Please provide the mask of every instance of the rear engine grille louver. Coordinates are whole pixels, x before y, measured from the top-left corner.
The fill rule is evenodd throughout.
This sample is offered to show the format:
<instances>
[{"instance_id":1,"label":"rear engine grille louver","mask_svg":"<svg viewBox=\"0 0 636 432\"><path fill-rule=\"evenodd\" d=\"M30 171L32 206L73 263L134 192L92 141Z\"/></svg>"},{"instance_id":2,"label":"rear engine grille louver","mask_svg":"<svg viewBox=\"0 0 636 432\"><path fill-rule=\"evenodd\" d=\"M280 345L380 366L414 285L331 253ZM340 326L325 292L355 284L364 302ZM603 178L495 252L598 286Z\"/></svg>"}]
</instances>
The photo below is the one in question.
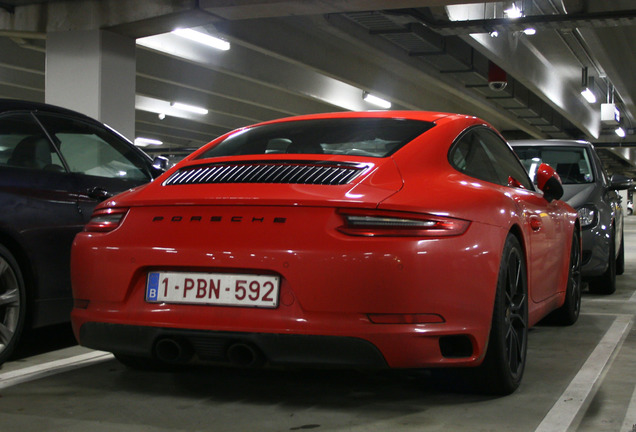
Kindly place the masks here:
<instances>
[{"instance_id":1,"label":"rear engine grille louver","mask_svg":"<svg viewBox=\"0 0 636 432\"><path fill-rule=\"evenodd\" d=\"M229 183L270 183L293 184L334 185L343 185L350 182L369 167L365 164L330 162L300 161L248 161L231 163L225 162L185 167L177 171L164 182L164 186L175 185Z\"/></svg>"}]
</instances>

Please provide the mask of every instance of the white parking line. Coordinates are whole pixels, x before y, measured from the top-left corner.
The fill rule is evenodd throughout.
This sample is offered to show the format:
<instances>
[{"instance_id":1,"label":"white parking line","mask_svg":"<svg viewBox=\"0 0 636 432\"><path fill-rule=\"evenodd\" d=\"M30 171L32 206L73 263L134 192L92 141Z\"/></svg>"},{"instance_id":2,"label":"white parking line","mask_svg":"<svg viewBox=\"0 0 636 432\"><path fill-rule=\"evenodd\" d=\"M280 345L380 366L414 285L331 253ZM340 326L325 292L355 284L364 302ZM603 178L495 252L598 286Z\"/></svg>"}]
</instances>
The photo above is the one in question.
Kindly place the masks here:
<instances>
[{"instance_id":1,"label":"white parking line","mask_svg":"<svg viewBox=\"0 0 636 432\"><path fill-rule=\"evenodd\" d=\"M94 351L88 353L75 356L64 359L52 361L38 365L12 371L0 374L0 389L6 388L21 383L42 378L64 372L70 370L83 367L114 358L112 354L101 351Z\"/></svg>"},{"instance_id":2,"label":"white parking line","mask_svg":"<svg viewBox=\"0 0 636 432\"><path fill-rule=\"evenodd\" d=\"M626 414L622 427L620 430L622 432L633 432L636 428L636 389L633 394L628 408Z\"/></svg>"},{"instance_id":3,"label":"white parking line","mask_svg":"<svg viewBox=\"0 0 636 432\"><path fill-rule=\"evenodd\" d=\"M564 392L539 425L535 432L564 432L576 429L602 381L602 377L607 370L619 346L623 341L632 325L632 318L628 316L618 316Z\"/></svg>"}]
</instances>

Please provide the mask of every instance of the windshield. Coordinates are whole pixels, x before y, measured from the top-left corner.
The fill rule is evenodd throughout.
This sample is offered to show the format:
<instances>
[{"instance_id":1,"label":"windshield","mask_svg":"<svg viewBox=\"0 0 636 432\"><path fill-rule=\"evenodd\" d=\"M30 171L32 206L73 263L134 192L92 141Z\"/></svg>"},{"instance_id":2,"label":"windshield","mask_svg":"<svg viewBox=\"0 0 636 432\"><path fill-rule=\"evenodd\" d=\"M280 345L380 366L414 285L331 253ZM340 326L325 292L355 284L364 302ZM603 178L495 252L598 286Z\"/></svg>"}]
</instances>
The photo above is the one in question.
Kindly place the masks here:
<instances>
[{"instance_id":1,"label":"windshield","mask_svg":"<svg viewBox=\"0 0 636 432\"><path fill-rule=\"evenodd\" d=\"M515 146L513 147L534 183L537 169L541 163L547 163L556 170L560 177L563 184L582 184L594 182L594 177L587 151L585 147L531 146Z\"/></svg>"},{"instance_id":2,"label":"windshield","mask_svg":"<svg viewBox=\"0 0 636 432\"><path fill-rule=\"evenodd\" d=\"M235 155L284 154L314 154L351 155L381 158L387 157L412 140L434 126L433 123L415 120L388 118L332 118L314 120L292 121L260 126L237 132L198 157L198 159Z\"/></svg>"}]
</instances>

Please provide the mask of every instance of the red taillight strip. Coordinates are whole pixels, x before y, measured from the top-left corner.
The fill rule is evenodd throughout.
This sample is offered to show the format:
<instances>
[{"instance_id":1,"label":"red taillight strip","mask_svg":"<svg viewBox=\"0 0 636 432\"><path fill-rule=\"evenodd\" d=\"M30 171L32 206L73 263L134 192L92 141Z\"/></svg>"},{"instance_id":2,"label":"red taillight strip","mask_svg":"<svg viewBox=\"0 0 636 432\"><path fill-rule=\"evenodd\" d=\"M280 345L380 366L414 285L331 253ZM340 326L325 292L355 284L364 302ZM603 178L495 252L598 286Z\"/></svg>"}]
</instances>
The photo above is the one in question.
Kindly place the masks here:
<instances>
[{"instance_id":1,"label":"red taillight strip","mask_svg":"<svg viewBox=\"0 0 636 432\"><path fill-rule=\"evenodd\" d=\"M119 227L124 217L128 213L128 208L108 208L104 209L100 209L95 211L87 225L85 226L84 231L93 232L109 232Z\"/></svg>"},{"instance_id":2,"label":"red taillight strip","mask_svg":"<svg viewBox=\"0 0 636 432\"><path fill-rule=\"evenodd\" d=\"M380 236L403 236L426 237L438 237L455 236L463 234L471 223L465 220L428 214L410 213L390 211L357 210L341 209L337 212L344 218L344 225L338 227L338 231L348 235L373 237Z\"/></svg>"}]
</instances>

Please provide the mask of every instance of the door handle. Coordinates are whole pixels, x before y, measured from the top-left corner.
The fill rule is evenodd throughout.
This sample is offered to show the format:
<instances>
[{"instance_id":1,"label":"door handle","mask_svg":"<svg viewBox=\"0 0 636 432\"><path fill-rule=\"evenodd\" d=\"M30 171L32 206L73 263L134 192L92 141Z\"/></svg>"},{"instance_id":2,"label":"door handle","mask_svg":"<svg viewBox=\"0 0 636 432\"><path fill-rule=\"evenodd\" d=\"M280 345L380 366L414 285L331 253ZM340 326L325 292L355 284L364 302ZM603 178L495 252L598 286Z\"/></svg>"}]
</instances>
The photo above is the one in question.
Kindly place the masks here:
<instances>
[{"instance_id":1,"label":"door handle","mask_svg":"<svg viewBox=\"0 0 636 432\"><path fill-rule=\"evenodd\" d=\"M91 198L96 199L102 201L112 196L113 195L106 190L106 189L99 187L93 187L88 189L87 190L87 195Z\"/></svg>"}]
</instances>

